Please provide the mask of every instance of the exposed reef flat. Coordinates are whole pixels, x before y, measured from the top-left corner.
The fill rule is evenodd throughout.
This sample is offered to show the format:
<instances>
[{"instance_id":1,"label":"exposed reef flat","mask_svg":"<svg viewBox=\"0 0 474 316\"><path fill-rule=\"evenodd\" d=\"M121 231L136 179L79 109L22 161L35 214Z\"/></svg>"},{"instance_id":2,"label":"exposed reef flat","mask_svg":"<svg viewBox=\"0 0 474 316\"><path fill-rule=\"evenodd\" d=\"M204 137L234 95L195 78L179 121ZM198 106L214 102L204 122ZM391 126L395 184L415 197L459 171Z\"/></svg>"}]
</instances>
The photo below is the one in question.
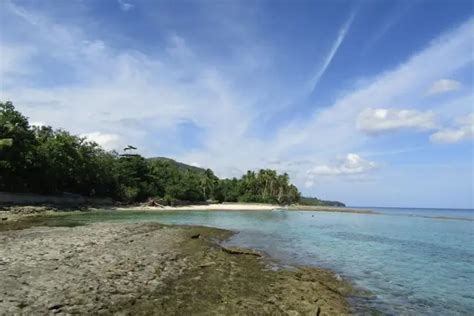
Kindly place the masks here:
<instances>
[{"instance_id":1,"label":"exposed reef flat","mask_svg":"<svg viewBox=\"0 0 474 316\"><path fill-rule=\"evenodd\" d=\"M355 293L350 284L335 276L332 272L315 268L280 268L268 258L251 250L222 247L219 242L231 236L232 232L213 228L182 226L166 226L154 223L127 224L102 223L73 227L55 227L35 226L24 229L8 230L10 224L2 223L4 229L0 233L0 314L43 314L54 313L109 314L120 312L125 314L202 315L268 314L275 315L340 315L351 314L345 298ZM42 223L36 221L29 226Z\"/></svg>"}]
</instances>

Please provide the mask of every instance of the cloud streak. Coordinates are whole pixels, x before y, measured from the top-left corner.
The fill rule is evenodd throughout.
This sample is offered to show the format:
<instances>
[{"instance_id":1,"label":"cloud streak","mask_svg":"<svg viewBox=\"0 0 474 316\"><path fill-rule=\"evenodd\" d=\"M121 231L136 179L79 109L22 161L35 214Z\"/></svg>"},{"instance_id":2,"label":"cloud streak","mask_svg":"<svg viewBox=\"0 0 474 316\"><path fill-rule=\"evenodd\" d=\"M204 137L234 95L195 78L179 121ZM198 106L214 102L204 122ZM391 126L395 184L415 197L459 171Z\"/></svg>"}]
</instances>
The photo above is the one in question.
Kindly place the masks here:
<instances>
[{"instance_id":1,"label":"cloud streak","mask_svg":"<svg viewBox=\"0 0 474 316\"><path fill-rule=\"evenodd\" d=\"M356 15L356 11L355 10L351 12L349 17L340 29L337 36L323 62L319 69L310 80L308 84L309 88L309 94L311 94L315 89L335 56L339 48L343 42L354 20Z\"/></svg>"}]
</instances>

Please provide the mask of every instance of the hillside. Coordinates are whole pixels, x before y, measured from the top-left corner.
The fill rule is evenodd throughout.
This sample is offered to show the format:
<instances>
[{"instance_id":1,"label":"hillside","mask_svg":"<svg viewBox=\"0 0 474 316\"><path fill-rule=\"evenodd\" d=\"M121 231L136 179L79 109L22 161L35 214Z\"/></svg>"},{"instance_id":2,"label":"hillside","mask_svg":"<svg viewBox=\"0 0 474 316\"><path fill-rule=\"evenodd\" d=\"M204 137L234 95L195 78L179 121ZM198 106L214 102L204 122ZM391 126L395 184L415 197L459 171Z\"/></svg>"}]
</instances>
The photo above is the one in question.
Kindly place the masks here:
<instances>
[{"instance_id":1,"label":"hillside","mask_svg":"<svg viewBox=\"0 0 474 316\"><path fill-rule=\"evenodd\" d=\"M173 159L165 157L151 157L146 159L149 161L158 161L169 162L171 163L180 169L185 170L191 170L199 173L203 173L207 170L206 169L194 166L180 162L177 161Z\"/></svg>"}]
</instances>

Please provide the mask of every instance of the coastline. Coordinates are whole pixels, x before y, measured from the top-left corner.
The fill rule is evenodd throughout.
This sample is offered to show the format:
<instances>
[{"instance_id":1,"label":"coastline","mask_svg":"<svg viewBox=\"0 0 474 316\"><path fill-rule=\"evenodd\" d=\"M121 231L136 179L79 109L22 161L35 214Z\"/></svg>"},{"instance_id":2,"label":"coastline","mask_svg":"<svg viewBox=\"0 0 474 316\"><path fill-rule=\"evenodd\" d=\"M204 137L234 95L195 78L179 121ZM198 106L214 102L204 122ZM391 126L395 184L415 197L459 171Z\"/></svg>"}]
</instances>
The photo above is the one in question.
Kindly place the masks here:
<instances>
[{"instance_id":1,"label":"coastline","mask_svg":"<svg viewBox=\"0 0 474 316\"><path fill-rule=\"evenodd\" d=\"M125 210L132 211L136 210L141 211L147 210L148 211L272 211L277 210L300 211L336 212L341 213L372 214L378 214L377 212L367 209L359 209L344 207L322 206L292 205L284 206L275 204L253 203L223 203L219 204L214 204L192 205L174 207L170 206L144 206L138 205L118 207L112 208L119 211Z\"/></svg>"},{"instance_id":2,"label":"coastline","mask_svg":"<svg viewBox=\"0 0 474 316\"><path fill-rule=\"evenodd\" d=\"M0 233L0 278L5 281L0 284L1 292L9 294L0 303L0 310L9 313L50 312L109 313L117 312L142 313L161 311L166 314L207 313L211 311L220 314L246 314L258 312L266 314L312 315L346 315L351 313L346 297L356 294L354 288L347 282L337 277L330 271L316 268L300 267L282 269L269 258L251 250L221 247L220 243L231 236L233 232L220 229L195 226L169 226L153 223L129 224L97 223L74 227L51 227L37 226L22 230L8 230Z\"/></svg>"},{"instance_id":3,"label":"coastline","mask_svg":"<svg viewBox=\"0 0 474 316\"><path fill-rule=\"evenodd\" d=\"M93 205L85 206L83 205L75 207L71 205L14 205L0 206L0 231L5 230L5 225L1 225L8 223L10 227L17 226L17 229L22 229L29 225L24 219L29 218L37 218L41 220L42 216L53 215L66 215L75 212L91 212L104 210L121 211L146 211L155 212L178 211L276 211L280 210L291 211L305 211L326 212L380 215L381 213L369 210L343 207L319 206L292 205L284 206L274 204L254 203L217 203L215 204L204 204L181 206L174 207L170 206L149 206L139 205L111 206Z\"/></svg>"}]
</instances>

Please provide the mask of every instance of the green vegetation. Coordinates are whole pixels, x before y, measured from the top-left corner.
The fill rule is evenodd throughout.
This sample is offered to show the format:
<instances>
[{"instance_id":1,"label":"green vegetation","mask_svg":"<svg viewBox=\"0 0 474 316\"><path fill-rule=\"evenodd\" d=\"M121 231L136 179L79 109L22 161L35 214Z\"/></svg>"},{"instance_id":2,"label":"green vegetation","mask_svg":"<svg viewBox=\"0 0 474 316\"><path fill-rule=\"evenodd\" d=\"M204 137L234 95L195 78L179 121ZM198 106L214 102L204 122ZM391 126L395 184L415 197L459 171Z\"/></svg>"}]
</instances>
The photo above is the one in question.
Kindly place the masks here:
<instances>
[{"instance_id":1,"label":"green vegetation","mask_svg":"<svg viewBox=\"0 0 474 316\"><path fill-rule=\"evenodd\" d=\"M239 179L218 179L210 169L202 169L183 164L167 158L153 158L147 159L132 152L137 148L128 145L123 154L105 151L97 144L62 130L55 130L50 127L30 126L26 117L16 110L11 102L0 103L0 191L37 193L42 194L55 194L67 192L90 196L110 197L119 201L130 202L144 201L150 198L158 199L167 204L173 204L179 201L197 202L209 200L216 200L222 202L252 202L290 204L299 202L300 194L295 186L290 184L288 174L279 175L273 170L249 171Z\"/></svg>"},{"instance_id":2,"label":"green vegetation","mask_svg":"<svg viewBox=\"0 0 474 316\"><path fill-rule=\"evenodd\" d=\"M345 204L341 202L335 201L333 201L321 200L315 197L301 197L299 201L299 204L303 205L316 206L328 206L341 207L345 207Z\"/></svg>"},{"instance_id":3,"label":"green vegetation","mask_svg":"<svg viewBox=\"0 0 474 316\"><path fill-rule=\"evenodd\" d=\"M168 162L180 169L183 170L189 169L193 171L195 171L199 173L203 173L207 170L206 169L183 163L176 161L170 158L164 157L154 157L150 158L147 158L148 161L157 161Z\"/></svg>"}]
</instances>

